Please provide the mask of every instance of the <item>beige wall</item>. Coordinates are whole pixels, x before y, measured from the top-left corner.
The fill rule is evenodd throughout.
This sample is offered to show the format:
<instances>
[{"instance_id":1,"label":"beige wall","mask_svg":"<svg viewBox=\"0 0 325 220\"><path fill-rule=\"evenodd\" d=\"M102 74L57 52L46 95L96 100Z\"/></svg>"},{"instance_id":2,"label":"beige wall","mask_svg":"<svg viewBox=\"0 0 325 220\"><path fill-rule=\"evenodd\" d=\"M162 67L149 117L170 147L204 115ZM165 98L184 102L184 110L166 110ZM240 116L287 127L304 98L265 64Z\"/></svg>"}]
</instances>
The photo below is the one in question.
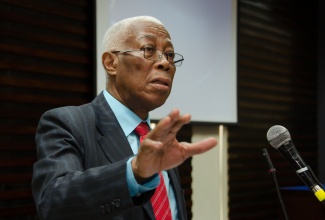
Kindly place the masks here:
<instances>
[{"instance_id":1,"label":"beige wall","mask_svg":"<svg viewBox=\"0 0 325 220\"><path fill-rule=\"evenodd\" d=\"M193 181L192 185L193 191L192 197L193 203L192 209L193 215L193 220L224 220L228 219L228 176L227 169L228 171L227 162L227 129L223 126L213 126L209 125L205 126L197 126L193 125L193 133L192 142L195 142L204 138L212 136L218 139L218 146L205 154L194 156L192 160L192 165L193 169L192 174Z\"/></svg>"}]
</instances>

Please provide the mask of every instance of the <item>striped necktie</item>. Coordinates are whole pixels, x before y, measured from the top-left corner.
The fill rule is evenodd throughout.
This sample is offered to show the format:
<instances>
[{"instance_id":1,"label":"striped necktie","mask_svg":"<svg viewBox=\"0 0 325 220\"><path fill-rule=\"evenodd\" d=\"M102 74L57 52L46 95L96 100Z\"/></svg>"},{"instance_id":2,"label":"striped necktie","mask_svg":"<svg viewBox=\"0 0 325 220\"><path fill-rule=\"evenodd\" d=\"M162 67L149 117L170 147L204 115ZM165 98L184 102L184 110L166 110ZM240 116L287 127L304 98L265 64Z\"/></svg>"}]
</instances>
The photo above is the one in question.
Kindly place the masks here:
<instances>
[{"instance_id":1,"label":"striped necktie","mask_svg":"<svg viewBox=\"0 0 325 220\"><path fill-rule=\"evenodd\" d=\"M172 220L171 209L170 210L169 200L167 194L166 186L165 186L163 177L161 172L159 172L160 179L160 183L156 189L154 194L151 198L151 201L154 212L156 219L157 220ZM141 142L143 141L146 135L149 131L149 127L146 122L142 122L135 128L134 132L139 136Z\"/></svg>"}]
</instances>

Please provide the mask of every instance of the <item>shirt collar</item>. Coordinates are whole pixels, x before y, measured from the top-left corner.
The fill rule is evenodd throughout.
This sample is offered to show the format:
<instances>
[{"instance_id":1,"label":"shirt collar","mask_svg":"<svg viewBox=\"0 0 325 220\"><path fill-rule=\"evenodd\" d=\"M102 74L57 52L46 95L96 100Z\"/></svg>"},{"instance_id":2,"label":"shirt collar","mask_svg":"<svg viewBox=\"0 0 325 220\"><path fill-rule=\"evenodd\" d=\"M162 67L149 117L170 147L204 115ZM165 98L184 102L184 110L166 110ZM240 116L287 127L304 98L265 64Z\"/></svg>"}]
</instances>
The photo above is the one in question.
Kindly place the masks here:
<instances>
[{"instance_id":1,"label":"shirt collar","mask_svg":"<svg viewBox=\"0 0 325 220\"><path fill-rule=\"evenodd\" d=\"M131 110L121 103L111 95L105 90L104 89L103 93L106 100L110 106L118 121L125 135L128 136L135 129L138 124L142 122L142 119L139 117L133 112ZM145 121L147 122L150 127L150 120L149 116L148 116Z\"/></svg>"}]
</instances>

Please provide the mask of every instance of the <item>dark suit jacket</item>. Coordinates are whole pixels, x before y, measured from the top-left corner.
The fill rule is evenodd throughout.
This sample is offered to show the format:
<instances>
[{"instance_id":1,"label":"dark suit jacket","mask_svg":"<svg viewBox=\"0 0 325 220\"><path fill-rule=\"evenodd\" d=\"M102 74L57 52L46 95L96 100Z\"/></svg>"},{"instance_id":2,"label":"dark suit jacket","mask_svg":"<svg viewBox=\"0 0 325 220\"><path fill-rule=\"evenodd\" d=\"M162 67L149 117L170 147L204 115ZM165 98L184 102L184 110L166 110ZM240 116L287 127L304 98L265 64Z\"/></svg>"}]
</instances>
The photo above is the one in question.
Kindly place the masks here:
<instances>
[{"instance_id":1,"label":"dark suit jacket","mask_svg":"<svg viewBox=\"0 0 325 220\"><path fill-rule=\"evenodd\" d=\"M72 106L60 108L48 111L41 117L36 134L38 161L34 164L32 185L33 193L40 219L69 219L80 220L85 219L89 220L104 219L123 219L128 220L137 219L155 219L150 201L153 191L148 192L138 197L131 197L128 188L126 180L126 161L134 154L116 118L101 92L91 103L76 107ZM183 192L180 186L177 168L168 171L177 202L178 216L180 220L186 219L186 213Z\"/></svg>"}]
</instances>

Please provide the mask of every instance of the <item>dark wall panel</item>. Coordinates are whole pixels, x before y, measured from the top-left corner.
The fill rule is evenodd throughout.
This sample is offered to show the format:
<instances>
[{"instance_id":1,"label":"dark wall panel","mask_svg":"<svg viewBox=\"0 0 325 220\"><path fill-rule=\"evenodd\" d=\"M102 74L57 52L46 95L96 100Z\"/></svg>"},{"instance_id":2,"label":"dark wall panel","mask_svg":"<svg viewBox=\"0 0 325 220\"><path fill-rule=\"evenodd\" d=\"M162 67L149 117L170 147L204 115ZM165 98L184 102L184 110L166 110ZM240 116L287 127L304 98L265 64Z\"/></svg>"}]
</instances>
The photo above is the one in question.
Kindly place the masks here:
<instances>
[{"instance_id":1,"label":"dark wall panel","mask_svg":"<svg viewBox=\"0 0 325 220\"><path fill-rule=\"evenodd\" d=\"M267 148L277 171L277 176L280 186L302 185L295 173L286 160L274 149L267 143L266 134L269 128L274 125L282 125L288 129L297 148L306 162L315 172L317 168L317 12L317 1L277 1L273 0L267 1L239 0L238 21L238 101L239 125L229 127L229 216L230 220L245 219L277 219L281 213L273 179L267 172L268 168L262 154L262 148Z\"/></svg>"},{"instance_id":2,"label":"dark wall panel","mask_svg":"<svg viewBox=\"0 0 325 220\"><path fill-rule=\"evenodd\" d=\"M36 159L34 135L39 118L44 111L56 107L66 105L79 105L90 101L94 95L94 63L93 59L94 7L93 1L51 0L44 1L38 0L20 1L0 0L0 100L1 104L0 111L0 219L37 219L36 212L30 186L32 173L32 165Z\"/></svg>"}]
</instances>

